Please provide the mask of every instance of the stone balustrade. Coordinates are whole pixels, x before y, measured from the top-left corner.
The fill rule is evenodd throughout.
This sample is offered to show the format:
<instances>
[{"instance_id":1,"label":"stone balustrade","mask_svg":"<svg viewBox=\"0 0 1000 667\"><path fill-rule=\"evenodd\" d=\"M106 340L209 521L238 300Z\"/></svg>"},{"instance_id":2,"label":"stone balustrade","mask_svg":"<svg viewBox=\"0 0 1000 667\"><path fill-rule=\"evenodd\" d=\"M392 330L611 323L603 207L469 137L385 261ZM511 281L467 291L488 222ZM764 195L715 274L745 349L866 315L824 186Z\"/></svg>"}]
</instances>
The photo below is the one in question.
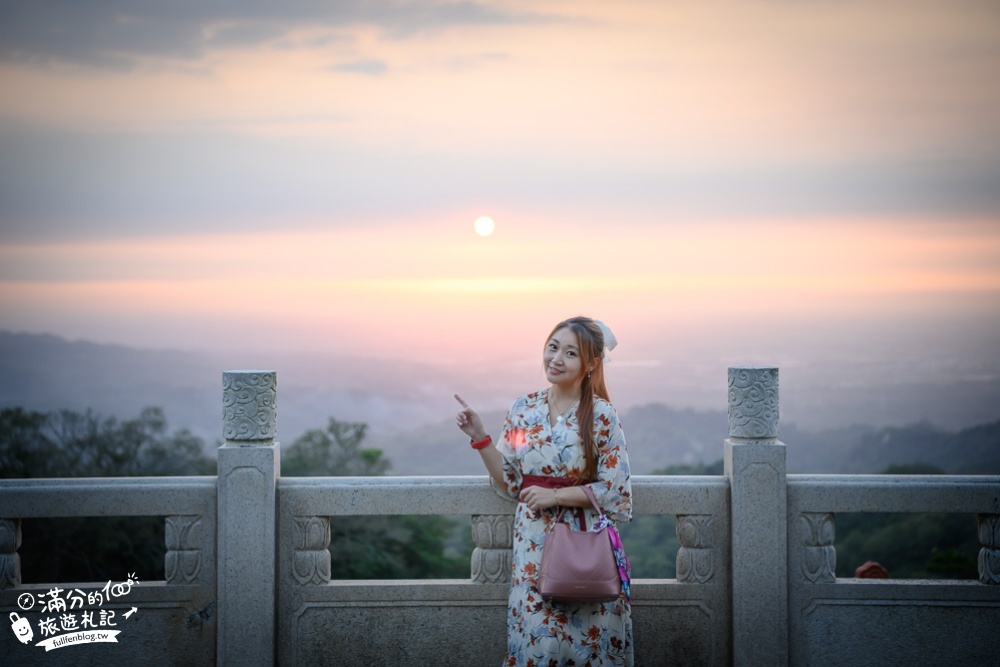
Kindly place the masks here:
<instances>
[{"instance_id":1,"label":"stone balustrade","mask_svg":"<svg viewBox=\"0 0 1000 667\"><path fill-rule=\"evenodd\" d=\"M503 658L513 505L493 492L485 477L282 478L279 474L276 376L263 370L224 374L224 438L217 477L172 478L0 480L0 612L19 613L18 596L43 593L53 584L22 584L19 545L33 537L22 531L21 518L143 515L164 517L166 580L136 586L126 603L142 610L119 643L75 648L52 654L17 642L13 633L0 632L0 653L16 664L147 664L334 665L499 665ZM778 440L778 369L738 367L729 373L730 435L724 444L725 475L680 477L634 476L634 513L677 516L677 579L637 579L633 587L636 656L638 665L987 664L997 660L992 634L1000 619L1000 477L786 475L785 445ZM844 580L835 578L837 512L967 512L980 540L979 581ZM475 544L469 580L337 581L330 578L331 523L343 516L395 515L469 515Z\"/></svg>"}]
</instances>

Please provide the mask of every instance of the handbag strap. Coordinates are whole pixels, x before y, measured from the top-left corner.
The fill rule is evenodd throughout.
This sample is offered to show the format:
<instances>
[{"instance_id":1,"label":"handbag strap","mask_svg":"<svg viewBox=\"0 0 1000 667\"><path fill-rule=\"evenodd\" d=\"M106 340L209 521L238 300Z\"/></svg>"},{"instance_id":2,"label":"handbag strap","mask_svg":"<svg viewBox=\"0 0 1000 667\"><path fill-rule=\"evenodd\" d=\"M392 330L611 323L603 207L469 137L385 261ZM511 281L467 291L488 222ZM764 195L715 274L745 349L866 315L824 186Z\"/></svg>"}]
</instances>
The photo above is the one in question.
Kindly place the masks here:
<instances>
[{"instance_id":1,"label":"handbag strap","mask_svg":"<svg viewBox=\"0 0 1000 667\"><path fill-rule=\"evenodd\" d=\"M602 515L603 513L602 509L597 503L595 495L593 491L588 484L580 486L587 496L598 515Z\"/></svg>"},{"instance_id":2,"label":"handbag strap","mask_svg":"<svg viewBox=\"0 0 1000 667\"><path fill-rule=\"evenodd\" d=\"M587 484L578 486L584 491L598 515L603 515L603 512L596 500L593 490ZM581 531L587 531L585 517L583 513L583 508L574 508L578 513L578 518ZM558 523L562 520L563 513L569 508L566 506L561 506L553 524Z\"/></svg>"}]
</instances>

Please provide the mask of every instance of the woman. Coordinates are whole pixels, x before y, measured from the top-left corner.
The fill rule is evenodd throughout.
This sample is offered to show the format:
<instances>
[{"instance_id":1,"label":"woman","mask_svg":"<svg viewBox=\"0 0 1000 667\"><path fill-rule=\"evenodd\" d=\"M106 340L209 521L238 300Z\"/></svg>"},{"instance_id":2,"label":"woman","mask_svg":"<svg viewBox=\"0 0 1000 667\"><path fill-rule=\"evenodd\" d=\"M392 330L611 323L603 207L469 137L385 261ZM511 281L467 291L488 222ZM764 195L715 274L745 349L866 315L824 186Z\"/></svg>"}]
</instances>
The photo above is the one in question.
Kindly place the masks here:
<instances>
[{"instance_id":1,"label":"woman","mask_svg":"<svg viewBox=\"0 0 1000 667\"><path fill-rule=\"evenodd\" d=\"M499 441L494 445L478 414L457 395L461 407L456 422L480 454L495 488L503 495L520 501L515 514L512 577L508 614L508 666L603 665L633 665L631 610L627 584L617 600L609 603L563 604L542 600L535 584L544 544L546 526L554 521L559 507L581 508L564 514L564 520L576 524L579 511L584 514L589 529L598 518L581 484L589 485L605 515L614 520L631 521L631 486L625 439L615 410L610 403L604 380L604 351L617 343L604 324L579 316L558 324L547 339L542 362L550 387L518 398L509 410Z\"/></svg>"}]
</instances>

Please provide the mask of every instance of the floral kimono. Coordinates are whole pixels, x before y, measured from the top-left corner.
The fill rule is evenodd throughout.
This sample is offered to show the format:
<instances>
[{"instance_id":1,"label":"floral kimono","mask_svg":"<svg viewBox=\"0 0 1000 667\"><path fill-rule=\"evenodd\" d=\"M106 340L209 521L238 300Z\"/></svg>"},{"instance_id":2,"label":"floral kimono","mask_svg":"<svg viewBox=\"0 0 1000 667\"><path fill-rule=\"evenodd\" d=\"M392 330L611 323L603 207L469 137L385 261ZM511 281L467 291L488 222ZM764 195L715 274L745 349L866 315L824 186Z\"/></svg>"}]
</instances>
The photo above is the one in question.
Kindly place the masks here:
<instances>
[{"instance_id":1,"label":"floral kimono","mask_svg":"<svg viewBox=\"0 0 1000 667\"><path fill-rule=\"evenodd\" d=\"M535 514L523 503L519 503L515 514L512 579L508 612L508 658L504 664L511 667L529 667L633 665L631 606L624 590L617 600L606 603L562 604L543 600L537 590L537 579L545 538L545 529L556 517L557 507ZM497 446L504 460L505 487L500 493L516 500L521 490L524 475L571 477L584 470L585 458L579 442L576 410L571 410L552 427L546 389L517 399L509 411ZM615 408L604 399L594 398L594 427L599 454L597 481L589 484L603 512L613 521L630 521L632 516L630 476L625 439ZM584 514L589 529L599 517L592 507L565 512L563 519L577 525L580 512Z\"/></svg>"}]
</instances>

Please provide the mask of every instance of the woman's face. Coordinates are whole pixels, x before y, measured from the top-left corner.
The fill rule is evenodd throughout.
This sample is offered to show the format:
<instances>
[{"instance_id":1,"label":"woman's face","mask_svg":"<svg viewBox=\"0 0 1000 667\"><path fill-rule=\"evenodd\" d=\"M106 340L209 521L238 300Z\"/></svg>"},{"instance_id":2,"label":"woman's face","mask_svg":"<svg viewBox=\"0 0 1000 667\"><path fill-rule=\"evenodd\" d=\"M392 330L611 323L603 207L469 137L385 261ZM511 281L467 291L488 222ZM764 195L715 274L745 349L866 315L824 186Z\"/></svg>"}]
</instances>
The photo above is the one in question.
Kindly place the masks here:
<instances>
[{"instance_id":1,"label":"woman's face","mask_svg":"<svg viewBox=\"0 0 1000 667\"><path fill-rule=\"evenodd\" d=\"M579 384L582 380L584 369L581 357L578 336L568 328L564 327L554 333L546 345L543 355L543 365L547 379L551 384L569 387Z\"/></svg>"}]
</instances>

